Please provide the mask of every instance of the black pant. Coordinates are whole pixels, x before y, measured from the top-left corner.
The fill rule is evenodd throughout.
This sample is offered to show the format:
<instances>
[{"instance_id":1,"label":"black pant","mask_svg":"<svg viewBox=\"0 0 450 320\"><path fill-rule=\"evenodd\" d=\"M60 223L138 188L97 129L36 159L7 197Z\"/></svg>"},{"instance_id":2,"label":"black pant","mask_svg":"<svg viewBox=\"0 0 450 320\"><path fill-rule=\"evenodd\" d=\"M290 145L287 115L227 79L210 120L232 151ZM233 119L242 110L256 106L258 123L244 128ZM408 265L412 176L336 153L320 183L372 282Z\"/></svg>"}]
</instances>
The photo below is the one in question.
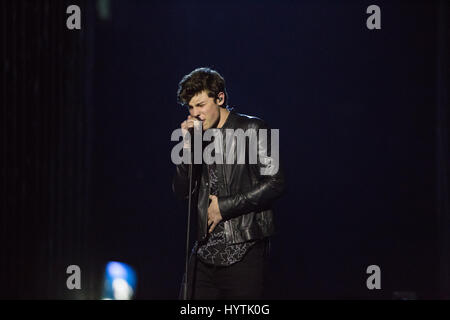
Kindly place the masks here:
<instances>
[{"instance_id":1,"label":"black pant","mask_svg":"<svg viewBox=\"0 0 450 320\"><path fill-rule=\"evenodd\" d=\"M230 266L216 266L205 263L197 258L196 254L191 255L188 268L188 296L190 300L245 299L264 299L263 295L268 271L269 253L269 240L265 239L253 245L245 255L242 260Z\"/></svg>"}]
</instances>

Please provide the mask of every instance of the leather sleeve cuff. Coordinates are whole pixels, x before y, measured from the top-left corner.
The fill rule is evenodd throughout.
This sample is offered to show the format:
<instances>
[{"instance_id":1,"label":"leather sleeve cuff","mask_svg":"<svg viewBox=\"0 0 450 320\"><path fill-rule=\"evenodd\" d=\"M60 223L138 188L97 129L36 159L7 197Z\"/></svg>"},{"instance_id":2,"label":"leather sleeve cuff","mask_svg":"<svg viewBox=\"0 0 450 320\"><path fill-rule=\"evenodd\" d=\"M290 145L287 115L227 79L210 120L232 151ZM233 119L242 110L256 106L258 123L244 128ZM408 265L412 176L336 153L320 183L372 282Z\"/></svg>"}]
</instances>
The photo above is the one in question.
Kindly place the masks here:
<instances>
[{"instance_id":1,"label":"leather sleeve cuff","mask_svg":"<svg viewBox=\"0 0 450 320\"><path fill-rule=\"evenodd\" d=\"M218 197L218 204L221 215L223 220L227 220L231 219L230 214L230 208L231 210L230 204L229 197Z\"/></svg>"},{"instance_id":2,"label":"leather sleeve cuff","mask_svg":"<svg viewBox=\"0 0 450 320\"><path fill-rule=\"evenodd\" d=\"M218 197L218 204L220 212L222 216L223 220L227 220L231 219L240 215L239 209L236 205L236 196L228 196L224 197Z\"/></svg>"}]
</instances>

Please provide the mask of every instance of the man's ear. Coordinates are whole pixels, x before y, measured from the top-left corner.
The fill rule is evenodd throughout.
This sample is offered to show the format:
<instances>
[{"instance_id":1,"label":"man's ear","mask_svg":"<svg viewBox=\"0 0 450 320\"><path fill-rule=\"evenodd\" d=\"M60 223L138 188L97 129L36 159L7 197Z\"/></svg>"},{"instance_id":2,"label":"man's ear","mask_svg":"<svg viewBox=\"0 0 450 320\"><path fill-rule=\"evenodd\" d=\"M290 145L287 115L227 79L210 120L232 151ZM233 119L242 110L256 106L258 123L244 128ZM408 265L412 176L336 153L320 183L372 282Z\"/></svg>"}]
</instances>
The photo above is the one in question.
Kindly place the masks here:
<instances>
[{"instance_id":1,"label":"man's ear","mask_svg":"<svg viewBox=\"0 0 450 320\"><path fill-rule=\"evenodd\" d=\"M219 106L223 106L223 102L222 102L224 99L224 97L219 97L218 95L218 102ZM223 92L220 93L225 94Z\"/></svg>"}]
</instances>

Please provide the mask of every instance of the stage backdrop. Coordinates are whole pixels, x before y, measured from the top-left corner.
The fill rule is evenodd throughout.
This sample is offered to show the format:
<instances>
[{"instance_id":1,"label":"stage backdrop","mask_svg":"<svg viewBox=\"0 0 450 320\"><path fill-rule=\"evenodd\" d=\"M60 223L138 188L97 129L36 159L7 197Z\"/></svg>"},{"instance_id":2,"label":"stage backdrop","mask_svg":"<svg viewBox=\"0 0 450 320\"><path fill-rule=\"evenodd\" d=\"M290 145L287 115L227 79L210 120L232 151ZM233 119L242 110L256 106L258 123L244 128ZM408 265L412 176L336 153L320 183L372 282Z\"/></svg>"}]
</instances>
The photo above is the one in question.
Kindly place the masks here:
<instances>
[{"instance_id":1,"label":"stage backdrop","mask_svg":"<svg viewBox=\"0 0 450 320\"><path fill-rule=\"evenodd\" d=\"M138 278L137 299L176 299L183 272L187 208L172 195L171 134L188 115L176 102L177 85L183 76L198 67L212 67L226 78L230 105L238 112L261 117L280 132L280 153L287 180L287 194L275 204L277 232L272 241L271 274L267 297L275 299L334 298L392 299L400 291L422 299L449 296L448 121L448 5L443 1L376 2L381 10L381 30L369 30L366 26L368 1L176 1L102 0L94 1L6 1L2 3L2 66L2 140L3 182L2 221L1 297L98 299L101 295L103 267L111 260L126 262L135 268ZM81 31L66 29L67 5L79 4L82 15ZM66 267L78 264L82 273L82 290L66 289ZM381 290L366 289L366 268L372 264L381 267Z\"/></svg>"}]
</instances>

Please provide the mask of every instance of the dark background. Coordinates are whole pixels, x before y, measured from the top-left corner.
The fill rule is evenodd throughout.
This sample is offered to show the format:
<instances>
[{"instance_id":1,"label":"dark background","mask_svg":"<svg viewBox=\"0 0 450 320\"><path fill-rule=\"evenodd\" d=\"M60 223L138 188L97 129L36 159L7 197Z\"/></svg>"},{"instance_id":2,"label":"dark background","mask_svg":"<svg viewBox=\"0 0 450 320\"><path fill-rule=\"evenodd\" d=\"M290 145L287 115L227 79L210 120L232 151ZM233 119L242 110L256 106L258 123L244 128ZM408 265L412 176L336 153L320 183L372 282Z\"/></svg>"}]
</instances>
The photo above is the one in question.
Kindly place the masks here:
<instances>
[{"instance_id":1,"label":"dark background","mask_svg":"<svg viewBox=\"0 0 450 320\"><path fill-rule=\"evenodd\" d=\"M99 299L104 265L111 260L126 262L136 269L138 277L137 299L177 299L184 263L186 209L172 194L171 132L185 119L186 111L176 103L177 84L183 76L198 67L208 66L220 72L226 79L230 105L238 112L259 116L280 131L280 151L287 178L287 193L276 205L277 234L272 241L272 266L268 297L275 299L391 299L396 291L414 292L418 299L449 298L450 214L448 204L448 158L449 19L447 1L343 1L187 1L2 1L2 136L1 279L1 298ZM67 5L78 4L82 11L82 30L72 32L65 27ZM66 268L73 263L82 269L82 291L66 290ZM373 3L381 7L382 30L366 29L366 8ZM381 267L381 290L366 289L366 267L375 264Z\"/></svg>"}]
</instances>

